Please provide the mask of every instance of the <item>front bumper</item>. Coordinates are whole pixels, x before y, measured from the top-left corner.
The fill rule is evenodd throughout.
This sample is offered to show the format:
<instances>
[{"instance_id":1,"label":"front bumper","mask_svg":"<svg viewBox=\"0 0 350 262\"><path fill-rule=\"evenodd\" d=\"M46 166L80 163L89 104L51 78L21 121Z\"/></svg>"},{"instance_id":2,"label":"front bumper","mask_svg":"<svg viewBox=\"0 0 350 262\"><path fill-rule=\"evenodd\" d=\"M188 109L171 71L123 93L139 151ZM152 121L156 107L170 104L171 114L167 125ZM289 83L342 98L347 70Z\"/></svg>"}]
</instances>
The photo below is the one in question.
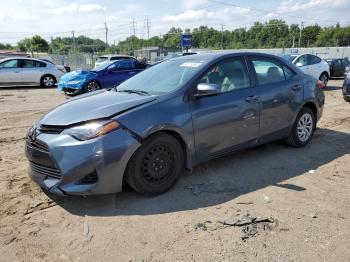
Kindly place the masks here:
<instances>
[{"instance_id":1,"label":"front bumper","mask_svg":"<svg viewBox=\"0 0 350 262\"><path fill-rule=\"evenodd\" d=\"M31 178L43 188L55 194L66 195L89 195L114 193L122 191L123 179L124 172L128 162L132 155L141 144L125 130L120 129L102 137L86 141L79 141L67 135L53 134L39 134L34 142L31 138L27 138L26 149L26 155L29 161L29 174Z\"/></svg>"},{"instance_id":2,"label":"front bumper","mask_svg":"<svg viewBox=\"0 0 350 262\"><path fill-rule=\"evenodd\" d=\"M61 91L63 91L67 93L74 94L79 94L83 92L83 88L84 84L82 81L81 83L72 85L73 84L69 84L69 82L59 82L57 86L57 89Z\"/></svg>"}]
</instances>

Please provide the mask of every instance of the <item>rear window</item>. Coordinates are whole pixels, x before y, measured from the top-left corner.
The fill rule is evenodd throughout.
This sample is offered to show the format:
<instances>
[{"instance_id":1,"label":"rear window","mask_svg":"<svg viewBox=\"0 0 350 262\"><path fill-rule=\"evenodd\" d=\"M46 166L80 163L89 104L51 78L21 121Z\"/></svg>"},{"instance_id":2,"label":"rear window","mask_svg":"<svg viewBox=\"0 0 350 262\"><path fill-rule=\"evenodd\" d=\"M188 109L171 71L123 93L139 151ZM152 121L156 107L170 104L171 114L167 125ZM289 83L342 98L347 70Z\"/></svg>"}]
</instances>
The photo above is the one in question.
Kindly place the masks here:
<instances>
[{"instance_id":1,"label":"rear window","mask_svg":"<svg viewBox=\"0 0 350 262\"><path fill-rule=\"evenodd\" d=\"M284 81L285 79L284 72L282 68L278 62L270 59L258 58L253 58L252 61L256 73L258 84L262 85L269 84Z\"/></svg>"},{"instance_id":2,"label":"rear window","mask_svg":"<svg viewBox=\"0 0 350 262\"><path fill-rule=\"evenodd\" d=\"M115 56L116 57L111 57L110 61L111 59L111 61L122 60L131 59L129 57L125 57Z\"/></svg>"}]
</instances>

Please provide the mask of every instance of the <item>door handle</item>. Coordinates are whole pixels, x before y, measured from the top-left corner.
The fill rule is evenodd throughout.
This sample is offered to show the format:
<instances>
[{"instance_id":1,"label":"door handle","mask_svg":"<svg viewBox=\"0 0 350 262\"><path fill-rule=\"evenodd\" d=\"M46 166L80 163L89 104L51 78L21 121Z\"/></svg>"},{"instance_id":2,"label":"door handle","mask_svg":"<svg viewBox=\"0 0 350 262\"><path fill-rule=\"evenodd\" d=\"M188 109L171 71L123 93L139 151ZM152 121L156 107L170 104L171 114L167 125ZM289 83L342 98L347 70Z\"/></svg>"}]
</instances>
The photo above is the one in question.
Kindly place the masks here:
<instances>
[{"instance_id":1,"label":"door handle","mask_svg":"<svg viewBox=\"0 0 350 262\"><path fill-rule=\"evenodd\" d=\"M299 91L303 88L299 85L294 85L292 88L293 91Z\"/></svg>"},{"instance_id":2,"label":"door handle","mask_svg":"<svg viewBox=\"0 0 350 262\"><path fill-rule=\"evenodd\" d=\"M135 72L129 72L129 75L131 75L135 74Z\"/></svg>"},{"instance_id":3,"label":"door handle","mask_svg":"<svg viewBox=\"0 0 350 262\"><path fill-rule=\"evenodd\" d=\"M260 101L260 97L258 96L253 95L251 96L247 96L249 97L245 98L245 101L249 103L256 103Z\"/></svg>"}]
</instances>

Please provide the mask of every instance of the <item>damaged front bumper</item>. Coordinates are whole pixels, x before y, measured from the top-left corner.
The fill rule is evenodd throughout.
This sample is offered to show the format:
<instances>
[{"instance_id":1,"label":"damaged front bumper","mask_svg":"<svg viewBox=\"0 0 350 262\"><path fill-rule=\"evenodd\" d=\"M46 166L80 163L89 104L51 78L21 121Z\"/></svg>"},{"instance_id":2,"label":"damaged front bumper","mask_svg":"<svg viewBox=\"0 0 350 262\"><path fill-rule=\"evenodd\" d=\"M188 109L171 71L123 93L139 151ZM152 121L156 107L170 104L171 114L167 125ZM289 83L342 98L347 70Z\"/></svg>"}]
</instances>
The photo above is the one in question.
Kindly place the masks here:
<instances>
[{"instance_id":1,"label":"damaged front bumper","mask_svg":"<svg viewBox=\"0 0 350 262\"><path fill-rule=\"evenodd\" d=\"M79 141L67 135L41 133L34 139L28 137L26 144L26 155L29 161L29 174L31 178L43 188L54 194L63 195L89 195L114 193L122 191L123 177L125 169L129 160L140 144L130 133L123 129L119 129L104 136L85 141Z\"/></svg>"}]
</instances>

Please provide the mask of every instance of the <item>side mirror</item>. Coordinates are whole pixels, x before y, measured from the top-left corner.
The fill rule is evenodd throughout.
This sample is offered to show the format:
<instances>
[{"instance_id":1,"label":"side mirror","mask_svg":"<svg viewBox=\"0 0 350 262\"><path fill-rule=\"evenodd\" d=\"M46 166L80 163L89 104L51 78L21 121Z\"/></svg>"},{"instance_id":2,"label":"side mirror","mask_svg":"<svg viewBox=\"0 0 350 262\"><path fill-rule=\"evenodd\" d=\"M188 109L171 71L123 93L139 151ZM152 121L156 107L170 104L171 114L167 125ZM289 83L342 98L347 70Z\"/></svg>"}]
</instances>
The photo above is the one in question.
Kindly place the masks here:
<instances>
[{"instance_id":1,"label":"side mirror","mask_svg":"<svg viewBox=\"0 0 350 262\"><path fill-rule=\"evenodd\" d=\"M303 64L299 62L295 65L298 67L302 67L303 65Z\"/></svg>"},{"instance_id":2,"label":"side mirror","mask_svg":"<svg viewBox=\"0 0 350 262\"><path fill-rule=\"evenodd\" d=\"M219 85L215 84L213 84L201 83L197 85L196 91L197 91L195 95L193 96L197 97L212 96L217 95L222 92L221 91Z\"/></svg>"}]
</instances>

